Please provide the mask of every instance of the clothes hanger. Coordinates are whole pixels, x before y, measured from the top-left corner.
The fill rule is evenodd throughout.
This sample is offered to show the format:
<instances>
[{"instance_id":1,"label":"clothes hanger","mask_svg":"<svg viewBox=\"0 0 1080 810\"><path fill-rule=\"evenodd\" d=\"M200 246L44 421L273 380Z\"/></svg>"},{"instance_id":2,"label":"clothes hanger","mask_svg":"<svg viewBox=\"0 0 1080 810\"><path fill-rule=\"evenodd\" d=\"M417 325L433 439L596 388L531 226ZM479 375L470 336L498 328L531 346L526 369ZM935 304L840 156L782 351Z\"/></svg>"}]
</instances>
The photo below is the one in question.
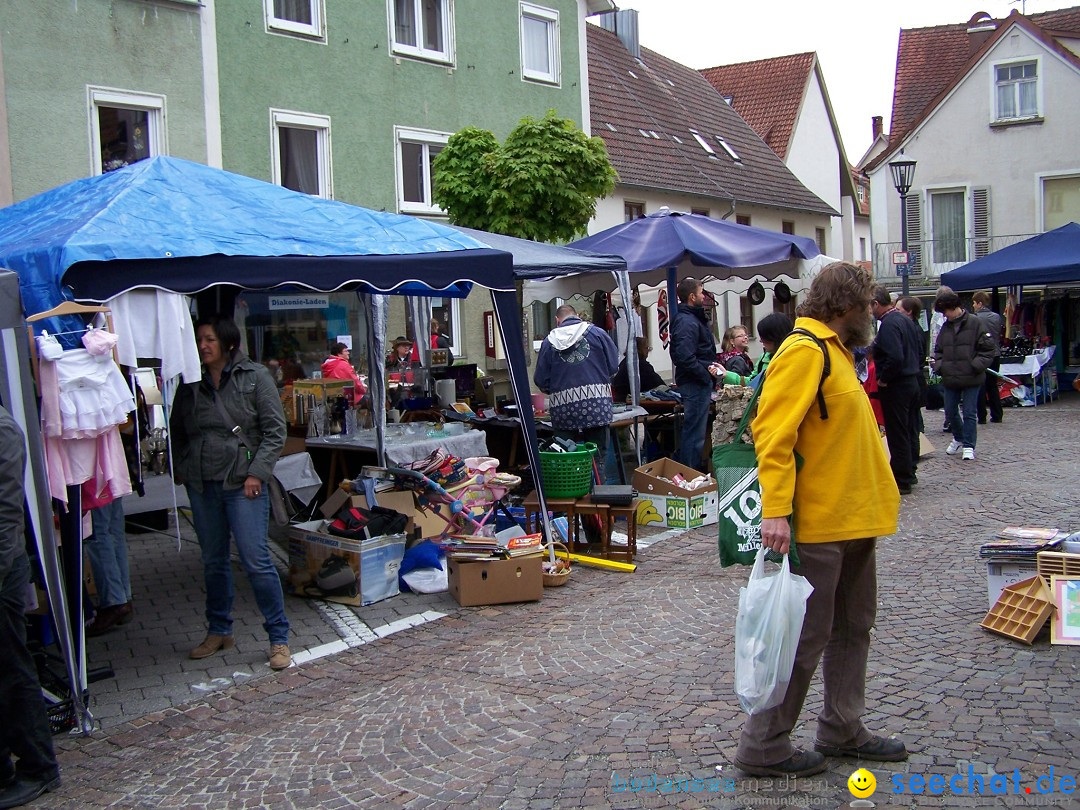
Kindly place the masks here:
<instances>
[{"instance_id":1,"label":"clothes hanger","mask_svg":"<svg viewBox=\"0 0 1080 810\"><path fill-rule=\"evenodd\" d=\"M70 301L66 301L51 309L25 318L27 323L31 323L51 317L73 314L102 313L107 313L111 312L110 308L103 306L91 306L83 305Z\"/></svg>"}]
</instances>

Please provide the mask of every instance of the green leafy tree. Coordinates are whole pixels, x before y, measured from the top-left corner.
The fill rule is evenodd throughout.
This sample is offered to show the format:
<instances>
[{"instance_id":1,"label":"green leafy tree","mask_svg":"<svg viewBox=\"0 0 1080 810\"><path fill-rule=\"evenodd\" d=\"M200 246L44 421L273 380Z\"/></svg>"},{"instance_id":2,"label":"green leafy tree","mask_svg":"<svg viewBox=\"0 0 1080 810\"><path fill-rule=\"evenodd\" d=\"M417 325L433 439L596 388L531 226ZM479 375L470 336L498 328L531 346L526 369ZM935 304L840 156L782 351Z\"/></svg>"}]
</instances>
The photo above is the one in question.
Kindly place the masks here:
<instances>
[{"instance_id":1,"label":"green leafy tree","mask_svg":"<svg viewBox=\"0 0 1080 810\"><path fill-rule=\"evenodd\" d=\"M601 138L586 136L571 120L558 117L553 109L541 119L525 117L501 145L491 132L470 126L453 135L433 163L434 179L433 198L455 224L521 238L550 242L567 242L585 234L587 224L595 214L596 201L612 192L617 178Z\"/></svg>"}]
</instances>

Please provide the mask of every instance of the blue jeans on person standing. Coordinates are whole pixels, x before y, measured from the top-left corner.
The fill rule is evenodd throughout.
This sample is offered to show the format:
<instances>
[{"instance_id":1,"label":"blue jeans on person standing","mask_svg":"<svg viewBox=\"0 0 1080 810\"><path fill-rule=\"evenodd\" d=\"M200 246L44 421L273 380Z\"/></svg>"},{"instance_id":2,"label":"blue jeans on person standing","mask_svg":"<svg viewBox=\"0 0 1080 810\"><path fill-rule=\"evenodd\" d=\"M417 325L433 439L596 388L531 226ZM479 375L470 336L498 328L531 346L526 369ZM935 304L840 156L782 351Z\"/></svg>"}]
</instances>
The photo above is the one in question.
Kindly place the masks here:
<instances>
[{"instance_id":1,"label":"blue jeans on person standing","mask_svg":"<svg viewBox=\"0 0 1080 810\"><path fill-rule=\"evenodd\" d=\"M265 621L263 625L271 644L288 644L289 625L284 609L284 599L280 578L271 558L268 545L269 499L267 488L263 487L259 498L246 498L243 487L225 490L221 481L203 481L201 493L188 484L186 488L192 509L193 521L202 552L206 591L206 613L209 635L232 636L232 609L234 590L230 560L230 533L235 540L238 553Z\"/></svg>"},{"instance_id":2,"label":"blue jeans on person standing","mask_svg":"<svg viewBox=\"0 0 1080 810\"><path fill-rule=\"evenodd\" d=\"M0 582L0 654L4 663L0 666L0 736L0 759L9 762L12 753L18 758L16 769L19 776L29 779L53 780L59 772L54 752L50 728L35 662L27 647L26 637L25 600L31 570L26 554L21 550Z\"/></svg>"},{"instance_id":3,"label":"blue jeans on person standing","mask_svg":"<svg viewBox=\"0 0 1080 810\"><path fill-rule=\"evenodd\" d=\"M696 470L701 468L707 421L711 400L712 386L683 383L677 387L682 398L683 412L683 425L680 439L679 462Z\"/></svg>"},{"instance_id":4,"label":"blue jeans on person standing","mask_svg":"<svg viewBox=\"0 0 1080 810\"><path fill-rule=\"evenodd\" d=\"M954 440L962 443L964 447L976 448L976 441L978 400L982 390L982 386L975 386L960 389L944 388L945 419L950 426Z\"/></svg>"},{"instance_id":5,"label":"blue jeans on person standing","mask_svg":"<svg viewBox=\"0 0 1080 810\"><path fill-rule=\"evenodd\" d=\"M99 598L98 608L122 605L131 601L131 593L126 538L125 519L122 499L116 498L110 503L91 510L93 533L85 544Z\"/></svg>"}]
</instances>

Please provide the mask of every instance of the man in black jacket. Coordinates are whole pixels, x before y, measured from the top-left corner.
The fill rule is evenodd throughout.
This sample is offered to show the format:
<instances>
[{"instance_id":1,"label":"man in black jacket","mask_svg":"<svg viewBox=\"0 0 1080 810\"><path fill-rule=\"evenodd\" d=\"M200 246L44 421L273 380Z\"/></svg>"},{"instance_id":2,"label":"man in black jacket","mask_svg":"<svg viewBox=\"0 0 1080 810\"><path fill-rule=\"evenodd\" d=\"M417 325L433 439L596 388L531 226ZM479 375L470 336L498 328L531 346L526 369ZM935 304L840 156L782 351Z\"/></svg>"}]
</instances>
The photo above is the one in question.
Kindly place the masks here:
<instances>
[{"instance_id":1,"label":"man in black jacket","mask_svg":"<svg viewBox=\"0 0 1080 810\"><path fill-rule=\"evenodd\" d=\"M683 426L680 440L679 461L686 466L701 470L706 427L716 367L716 345L704 311L705 298L702 282L692 278L685 278L677 285L678 309L671 328L670 354L675 370L675 382L683 403Z\"/></svg>"},{"instance_id":2,"label":"man in black jacket","mask_svg":"<svg viewBox=\"0 0 1080 810\"><path fill-rule=\"evenodd\" d=\"M972 294L972 312L984 322L995 343L995 357L987 371L1000 372L1001 342L1004 330L1004 318L990 308L991 298L987 291L980 290ZM1000 398L998 376L989 372L985 379L983 393L978 402L978 424L985 424L988 408L991 422L1000 423L1003 419L1003 410Z\"/></svg>"},{"instance_id":3,"label":"man in black jacket","mask_svg":"<svg viewBox=\"0 0 1080 810\"><path fill-rule=\"evenodd\" d=\"M908 494L917 480L916 474L919 452L919 431L921 335L913 320L895 308L888 290L880 285L874 288L871 304L872 314L880 323L873 350L879 400L881 404L892 472L901 493Z\"/></svg>"},{"instance_id":4,"label":"man in black jacket","mask_svg":"<svg viewBox=\"0 0 1080 810\"><path fill-rule=\"evenodd\" d=\"M0 406L0 660L0 719L0 808L18 807L59 786L60 778L36 667L26 643L25 597L30 568L25 546L24 478L26 455L24 434L10 414Z\"/></svg>"},{"instance_id":5,"label":"man in black jacket","mask_svg":"<svg viewBox=\"0 0 1080 810\"><path fill-rule=\"evenodd\" d=\"M953 435L953 440L946 449L946 454L954 455L962 451L962 460L975 460L977 404L986 376L985 371L994 359L995 343L984 322L961 307L959 297L951 288L943 286L938 289L934 309L947 317L938 335L934 352L935 371L943 378L946 417Z\"/></svg>"}]
</instances>

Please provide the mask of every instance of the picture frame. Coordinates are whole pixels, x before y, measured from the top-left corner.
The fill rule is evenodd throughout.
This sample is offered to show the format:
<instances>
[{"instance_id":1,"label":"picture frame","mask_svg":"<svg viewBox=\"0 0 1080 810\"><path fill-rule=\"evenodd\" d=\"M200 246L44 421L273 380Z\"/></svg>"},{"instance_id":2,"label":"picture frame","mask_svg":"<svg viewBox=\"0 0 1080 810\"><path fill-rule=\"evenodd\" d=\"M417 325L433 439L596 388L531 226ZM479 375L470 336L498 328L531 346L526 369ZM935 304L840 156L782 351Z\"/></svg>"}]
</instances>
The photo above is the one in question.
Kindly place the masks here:
<instances>
[{"instance_id":1,"label":"picture frame","mask_svg":"<svg viewBox=\"0 0 1080 810\"><path fill-rule=\"evenodd\" d=\"M1075 577L1052 575L1051 580L1051 589L1056 609L1051 619L1051 644L1080 645L1080 577Z\"/></svg>"},{"instance_id":2,"label":"picture frame","mask_svg":"<svg viewBox=\"0 0 1080 810\"><path fill-rule=\"evenodd\" d=\"M451 405L451 407L454 411L460 414L471 417L475 416L475 414L469 405L464 402L456 402Z\"/></svg>"}]
</instances>

